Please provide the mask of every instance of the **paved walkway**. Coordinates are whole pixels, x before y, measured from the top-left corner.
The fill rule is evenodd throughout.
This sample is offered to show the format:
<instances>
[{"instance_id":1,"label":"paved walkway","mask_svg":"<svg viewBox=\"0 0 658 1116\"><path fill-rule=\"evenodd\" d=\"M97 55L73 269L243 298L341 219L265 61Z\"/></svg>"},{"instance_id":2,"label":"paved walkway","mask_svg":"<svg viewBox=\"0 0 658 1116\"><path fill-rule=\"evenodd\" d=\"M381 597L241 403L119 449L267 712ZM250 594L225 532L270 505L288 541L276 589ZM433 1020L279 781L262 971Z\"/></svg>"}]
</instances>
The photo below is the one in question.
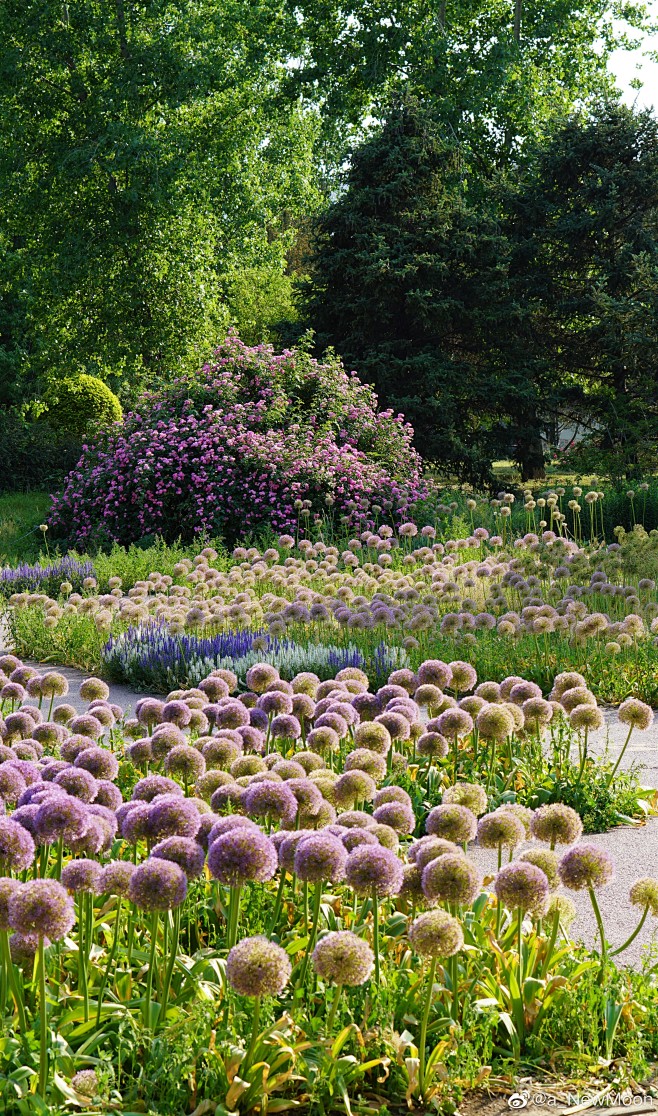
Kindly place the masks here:
<instances>
[{"instance_id":1,"label":"paved walkway","mask_svg":"<svg viewBox=\"0 0 658 1116\"><path fill-rule=\"evenodd\" d=\"M612 883L599 894L600 907L609 938L615 946L622 943L636 926L638 913L628 902L629 887L639 876L658 875L658 818L649 818L647 823L638 827L620 827L606 833L585 838L607 849L615 861L615 877ZM644 733L634 731L622 763L625 769L635 764L643 766L640 776L642 784L658 790L658 717L653 727ZM615 710L606 709L606 727L591 737L591 749L598 754L608 752L613 759L618 755L626 736L626 728L618 722ZM590 943L595 939L595 924L588 896L571 892L578 909L578 916L573 925L573 936ZM647 948L655 938L658 947L658 920L649 918L639 936L620 958L621 963L640 965ZM132 712L137 701L145 695L122 685L110 684L110 701L119 705L127 712ZM88 675L74 668L49 666L65 675L69 681L70 691L65 700L78 708L86 706L78 696L79 683ZM496 855L488 850L474 848L471 853L483 871L493 875L496 867Z\"/></svg>"}]
</instances>

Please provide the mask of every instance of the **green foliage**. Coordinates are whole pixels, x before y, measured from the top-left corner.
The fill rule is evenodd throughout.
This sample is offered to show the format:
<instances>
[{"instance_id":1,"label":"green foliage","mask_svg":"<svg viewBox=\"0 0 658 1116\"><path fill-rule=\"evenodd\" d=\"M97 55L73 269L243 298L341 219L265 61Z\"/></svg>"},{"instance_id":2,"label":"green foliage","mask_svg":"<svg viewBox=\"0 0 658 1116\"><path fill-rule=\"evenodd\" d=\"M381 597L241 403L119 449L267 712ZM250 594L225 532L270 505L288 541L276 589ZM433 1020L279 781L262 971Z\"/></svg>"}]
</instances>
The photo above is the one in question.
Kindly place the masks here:
<instances>
[{"instance_id":1,"label":"green foliage","mask_svg":"<svg viewBox=\"0 0 658 1116\"><path fill-rule=\"evenodd\" d=\"M48 495L42 492L33 492L28 495L13 493L0 495L0 566L9 565L18 565L24 562L33 562L40 557L43 544L43 536L38 528L46 517L50 501Z\"/></svg>"},{"instance_id":2,"label":"green foliage","mask_svg":"<svg viewBox=\"0 0 658 1116\"><path fill-rule=\"evenodd\" d=\"M318 349L330 344L366 379L373 382L384 404L404 413L415 427L416 444L426 459L478 484L489 480L491 461L502 454L508 443L500 437L496 421L500 385L490 380L480 358L484 321L505 297L498 290L507 249L497 230L494 212L473 201L465 189L462 155L435 112L412 101L391 109L384 126L354 152L344 191L319 221L311 284L307 291L307 315L317 332Z\"/></svg>"},{"instance_id":3,"label":"green foliage","mask_svg":"<svg viewBox=\"0 0 658 1116\"><path fill-rule=\"evenodd\" d=\"M104 382L97 377L85 374L72 377L67 377L50 384L44 396L48 420L54 429L82 439L88 433L96 431L121 420L123 413L119 399Z\"/></svg>"},{"instance_id":4,"label":"green foliage","mask_svg":"<svg viewBox=\"0 0 658 1116\"><path fill-rule=\"evenodd\" d=\"M650 113L606 102L588 116L580 113L561 123L545 142L533 149L518 182L510 183L501 199L510 251L510 301L520 309L514 316L514 328L501 335L495 347L500 365L535 382L536 409L525 416L530 427L547 430L551 419L558 414L580 424L586 437L583 448L572 453L574 466L619 478L653 472L658 460L658 383L655 360L658 330L658 120Z\"/></svg>"},{"instance_id":5,"label":"green foliage","mask_svg":"<svg viewBox=\"0 0 658 1116\"><path fill-rule=\"evenodd\" d=\"M491 462L508 457L520 463L523 481L544 476L544 440L550 441L558 424L579 423L587 436L585 447L572 454L574 468L593 467L616 478L653 471L658 458L655 361L658 290L658 122L648 112L638 113L611 103L557 122L502 173L474 169L436 105L404 98L389 110L383 124L354 152L342 192L318 222L310 285L306 289L307 320L316 328L318 346L332 345L374 383L385 404L404 411L415 426L417 447L438 468L477 484L492 484Z\"/></svg>"},{"instance_id":6,"label":"green foliage","mask_svg":"<svg viewBox=\"0 0 658 1116\"><path fill-rule=\"evenodd\" d=\"M199 363L243 308L222 292L242 266L283 274L297 214L314 208L317 190L309 164L315 130L314 118L280 92L288 56L297 53L297 23L277 0L185 3L119 4L111 18L101 0L61 7L55 0L40 4L37 20L32 5L12 0L0 12L0 37L6 45L0 86L0 197L3 209L0 321L3 327L2 351L18 398L32 394L41 380L112 368L112 384L128 402L142 386ZM263 308L251 328L280 313L279 304Z\"/></svg>"},{"instance_id":7,"label":"green foliage","mask_svg":"<svg viewBox=\"0 0 658 1116\"><path fill-rule=\"evenodd\" d=\"M49 487L55 488L61 484L65 475L75 464L80 454L81 444L78 438L65 431L55 431L44 418L32 422L16 406L6 409L0 408L0 441L3 457L3 467L0 473L0 492L22 492Z\"/></svg>"}]
</instances>

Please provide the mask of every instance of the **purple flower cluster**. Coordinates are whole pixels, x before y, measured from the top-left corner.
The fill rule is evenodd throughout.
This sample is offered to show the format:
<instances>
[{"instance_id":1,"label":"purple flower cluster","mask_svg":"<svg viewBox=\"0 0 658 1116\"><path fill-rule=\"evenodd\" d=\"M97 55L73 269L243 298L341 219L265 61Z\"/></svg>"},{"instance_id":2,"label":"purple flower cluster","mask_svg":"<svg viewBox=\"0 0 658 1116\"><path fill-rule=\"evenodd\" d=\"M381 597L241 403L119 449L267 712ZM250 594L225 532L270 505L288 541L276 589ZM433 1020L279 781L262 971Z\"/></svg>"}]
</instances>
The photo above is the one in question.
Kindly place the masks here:
<instances>
[{"instance_id":1,"label":"purple flower cluster","mask_svg":"<svg viewBox=\"0 0 658 1116\"><path fill-rule=\"evenodd\" d=\"M419 458L411 445L412 431L401 415L378 411L375 393L335 362L322 364L294 350L276 356L269 346L248 347L231 334L215 353L215 360L192 379L183 379L155 395L143 397L140 410L83 448L83 455L54 503L49 522L54 531L79 547L110 538L124 544L154 532L166 537L219 533L231 539L267 526L282 532L297 529L299 500L306 500L309 514L325 514L328 506L355 525L370 522L372 501L391 509L412 504L423 494Z\"/></svg>"}]
</instances>

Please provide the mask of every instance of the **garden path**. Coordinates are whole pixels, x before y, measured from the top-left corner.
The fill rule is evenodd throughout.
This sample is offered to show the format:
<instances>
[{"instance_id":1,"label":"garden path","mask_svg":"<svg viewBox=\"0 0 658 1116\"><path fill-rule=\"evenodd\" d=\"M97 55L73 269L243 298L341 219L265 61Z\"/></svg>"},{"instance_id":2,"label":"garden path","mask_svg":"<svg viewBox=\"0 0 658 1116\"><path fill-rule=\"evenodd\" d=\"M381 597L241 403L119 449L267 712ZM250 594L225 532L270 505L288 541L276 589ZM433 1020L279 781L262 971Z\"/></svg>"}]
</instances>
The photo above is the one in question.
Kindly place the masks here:
<instances>
[{"instance_id":1,"label":"garden path","mask_svg":"<svg viewBox=\"0 0 658 1116\"><path fill-rule=\"evenodd\" d=\"M615 862L615 879L599 896L602 914L609 938L615 946L622 943L636 926L638 912L628 903L628 891L636 878L646 875L658 876L658 818L649 818L645 825L619 827L606 833L593 835L585 838L608 850ZM634 763L642 766L641 782L648 787L658 789L658 719L648 732L634 732L622 763L625 769ZM614 760L625 740L624 727L618 723L614 709L605 709L606 727L591 737L592 751L602 754L607 749ZM594 940L596 928L588 897L577 893L571 893L579 912L573 926L573 935L589 943ZM639 965L646 948L654 939L658 948L658 920L648 919L642 931L622 957L625 964ZM110 684L110 701L132 712L142 694L122 685ZM81 709L86 705L78 697L79 682L88 675L74 668L56 666L67 678L71 689L65 700ZM485 873L493 875L496 867L496 853L472 846L471 855Z\"/></svg>"}]
</instances>

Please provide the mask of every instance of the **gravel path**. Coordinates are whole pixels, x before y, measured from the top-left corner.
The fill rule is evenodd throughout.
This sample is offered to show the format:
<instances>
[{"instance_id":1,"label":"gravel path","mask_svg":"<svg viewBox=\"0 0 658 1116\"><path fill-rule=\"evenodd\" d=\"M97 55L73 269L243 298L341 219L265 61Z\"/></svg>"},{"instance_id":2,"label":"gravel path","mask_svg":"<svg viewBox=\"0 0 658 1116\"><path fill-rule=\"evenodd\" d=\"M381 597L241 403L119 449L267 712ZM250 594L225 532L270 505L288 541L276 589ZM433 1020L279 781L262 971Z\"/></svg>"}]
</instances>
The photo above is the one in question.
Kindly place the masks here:
<instances>
[{"instance_id":1,"label":"gravel path","mask_svg":"<svg viewBox=\"0 0 658 1116\"><path fill-rule=\"evenodd\" d=\"M646 824L635 827L620 827L603 834L586 837L609 851L614 860L616 869L614 881L599 894L600 907L609 938L614 946L622 943L636 926L638 911L628 903L628 891L636 878L646 875L658 875L658 818L649 818ZM622 763L625 769L636 763L642 766L640 778L643 785L658 790L658 717L653 727L645 732L634 732ZM606 709L606 728L591 736L591 750L599 755L608 752L612 758L618 755L626 736L626 730L617 720L615 710ZM595 924L588 896L571 892L579 913L573 925L573 935L589 944L595 940ZM640 965L647 948L655 941L658 950L658 921L649 918L640 934L620 959L626 964ZM110 684L110 700L131 713L142 694L122 685ZM69 681L70 691L65 700L80 708L86 707L78 695L79 684L87 675L75 668L56 667ZM496 867L496 852L474 847L471 853L484 873L494 875Z\"/></svg>"}]
</instances>

